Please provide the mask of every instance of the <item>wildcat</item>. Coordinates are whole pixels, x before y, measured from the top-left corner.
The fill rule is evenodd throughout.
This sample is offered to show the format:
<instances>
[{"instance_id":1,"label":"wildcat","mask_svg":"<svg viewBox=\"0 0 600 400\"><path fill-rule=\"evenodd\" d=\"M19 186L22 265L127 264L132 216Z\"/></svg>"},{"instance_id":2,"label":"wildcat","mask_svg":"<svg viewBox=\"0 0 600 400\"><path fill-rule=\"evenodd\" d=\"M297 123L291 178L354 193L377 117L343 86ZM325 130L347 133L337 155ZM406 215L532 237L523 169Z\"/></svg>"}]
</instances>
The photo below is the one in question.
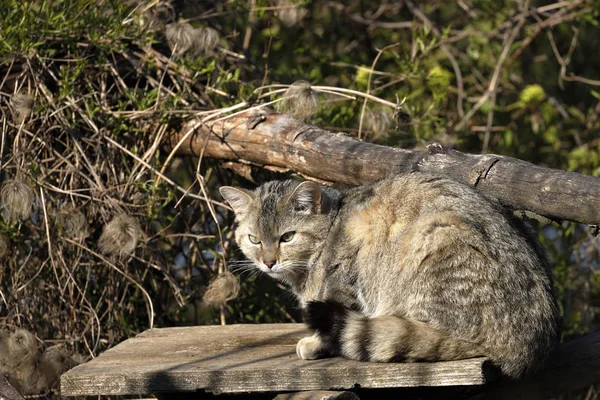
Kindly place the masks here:
<instances>
[{"instance_id":1,"label":"wildcat","mask_svg":"<svg viewBox=\"0 0 600 400\"><path fill-rule=\"evenodd\" d=\"M454 360L485 355L509 377L517 378L536 370L541 366L557 342L559 317L552 293L548 262L540 245L524 224L501 206L467 186L450 179L419 172L412 172L391 177L372 184L341 190L306 181L301 183L291 180L269 182L252 191L231 187L221 187L220 192L233 209L239 225L235 233L236 242L244 253L262 272L289 285L303 308L305 321L314 334L299 341L296 350L302 360L341 355L351 359L381 362Z\"/></svg>"}]
</instances>

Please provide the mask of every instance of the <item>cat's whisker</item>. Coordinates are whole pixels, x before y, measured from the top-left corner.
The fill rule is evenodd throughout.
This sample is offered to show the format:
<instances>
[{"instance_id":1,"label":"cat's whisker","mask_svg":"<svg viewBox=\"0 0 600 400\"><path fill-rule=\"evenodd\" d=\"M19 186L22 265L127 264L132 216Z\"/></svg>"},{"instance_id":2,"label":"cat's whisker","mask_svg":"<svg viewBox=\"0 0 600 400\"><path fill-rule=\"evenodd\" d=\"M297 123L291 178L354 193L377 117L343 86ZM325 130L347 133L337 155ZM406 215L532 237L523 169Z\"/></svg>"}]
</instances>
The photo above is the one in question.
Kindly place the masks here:
<instances>
[{"instance_id":1,"label":"cat's whisker","mask_svg":"<svg viewBox=\"0 0 600 400\"><path fill-rule=\"evenodd\" d=\"M251 261L246 261L244 262L231 262L227 263L228 268L229 267L233 267L241 265L252 265L255 263Z\"/></svg>"},{"instance_id":2,"label":"cat's whisker","mask_svg":"<svg viewBox=\"0 0 600 400\"><path fill-rule=\"evenodd\" d=\"M292 267L299 266L306 267L308 266L308 262L304 260L287 260L281 263L282 268L283 267Z\"/></svg>"},{"instance_id":3,"label":"cat's whisker","mask_svg":"<svg viewBox=\"0 0 600 400\"><path fill-rule=\"evenodd\" d=\"M306 270L308 264L309 263L303 260L289 260L282 263L281 262L281 267L284 271L292 273L297 273Z\"/></svg>"},{"instance_id":4,"label":"cat's whisker","mask_svg":"<svg viewBox=\"0 0 600 400\"><path fill-rule=\"evenodd\" d=\"M287 269L292 269L296 270L306 268L306 265L294 264L286 264L281 266L281 267Z\"/></svg>"},{"instance_id":5,"label":"cat's whisker","mask_svg":"<svg viewBox=\"0 0 600 400\"><path fill-rule=\"evenodd\" d=\"M246 265L232 265L228 266L228 270L229 269L233 271L241 269L253 268L254 266L250 264Z\"/></svg>"},{"instance_id":6,"label":"cat's whisker","mask_svg":"<svg viewBox=\"0 0 600 400\"><path fill-rule=\"evenodd\" d=\"M256 268L253 264L249 264L251 265L246 265L230 266L229 269L233 272L238 273L241 275L245 273L246 272L251 272L257 269Z\"/></svg>"},{"instance_id":7,"label":"cat's whisker","mask_svg":"<svg viewBox=\"0 0 600 400\"><path fill-rule=\"evenodd\" d=\"M256 268L248 268L241 270L235 272L240 276L238 277L243 277L247 279L250 279L255 276L259 274L261 271Z\"/></svg>"},{"instance_id":8,"label":"cat's whisker","mask_svg":"<svg viewBox=\"0 0 600 400\"><path fill-rule=\"evenodd\" d=\"M228 264L250 264L254 263L253 261L249 260L232 260L227 263Z\"/></svg>"},{"instance_id":9,"label":"cat's whisker","mask_svg":"<svg viewBox=\"0 0 600 400\"><path fill-rule=\"evenodd\" d=\"M260 273L260 271L254 270L247 270L249 271L244 271L244 273L240 274L240 277L245 277L246 279L250 279L254 277Z\"/></svg>"},{"instance_id":10,"label":"cat's whisker","mask_svg":"<svg viewBox=\"0 0 600 400\"><path fill-rule=\"evenodd\" d=\"M256 264L252 262L247 262L245 263L228 263L227 266L229 268L233 268L249 266L253 266Z\"/></svg>"},{"instance_id":11,"label":"cat's whisker","mask_svg":"<svg viewBox=\"0 0 600 400\"><path fill-rule=\"evenodd\" d=\"M261 274L262 271L256 269L252 271L249 271L249 273L247 277L248 280L250 280L257 277L257 276Z\"/></svg>"},{"instance_id":12,"label":"cat's whisker","mask_svg":"<svg viewBox=\"0 0 600 400\"><path fill-rule=\"evenodd\" d=\"M237 266L233 266L229 268L230 270L234 272L241 271L249 270L253 270L255 268L251 265L241 265Z\"/></svg>"},{"instance_id":13,"label":"cat's whisker","mask_svg":"<svg viewBox=\"0 0 600 400\"><path fill-rule=\"evenodd\" d=\"M235 266L231 266L227 268L229 268L229 270L234 271L250 269L254 269L256 267L253 265L239 265Z\"/></svg>"},{"instance_id":14,"label":"cat's whisker","mask_svg":"<svg viewBox=\"0 0 600 400\"><path fill-rule=\"evenodd\" d=\"M285 266L296 266L307 267L307 263L297 262L288 262L290 263L285 263Z\"/></svg>"},{"instance_id":15,"label":"cat's whisker","mask_svg":"<svg viewBox=\"0 0 600 400\"><path fill-rule=\"evenodd\" d=\"M303 268L303 267L295 265L286 264L280 266L281 270L288 273L295 273L302 270Z\"/></svg>"}]
</instances>

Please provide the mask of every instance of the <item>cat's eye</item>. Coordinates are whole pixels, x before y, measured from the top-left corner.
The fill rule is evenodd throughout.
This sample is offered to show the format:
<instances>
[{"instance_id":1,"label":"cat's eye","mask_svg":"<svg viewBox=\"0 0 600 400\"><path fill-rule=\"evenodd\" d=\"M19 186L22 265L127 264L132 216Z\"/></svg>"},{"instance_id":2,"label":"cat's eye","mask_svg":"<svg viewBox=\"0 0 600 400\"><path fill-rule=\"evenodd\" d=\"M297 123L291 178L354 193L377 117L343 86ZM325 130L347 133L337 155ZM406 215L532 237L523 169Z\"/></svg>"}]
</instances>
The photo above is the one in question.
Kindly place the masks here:
<instances>
[{"instance_id":1,"label":"cat's eye","mask_svg":"<svg viewBox=\"0 0 600 400\"><path fill-rule=\"evenodd\" d=\"M250 234L248 235L249 241L253 244L260 244L261 242L256 236Z\"/></svg>"},{"instance_id":2,"label":"cat's eye","mask_svg":"<svg viewBox=\"0 0 600 400\"><path fill-rule=\"evenodd\" d=\"M284 233L280 238L280 241L283 242L290 242L294 237L296 232L294 231Z\"/></svg>"}]
</instances>

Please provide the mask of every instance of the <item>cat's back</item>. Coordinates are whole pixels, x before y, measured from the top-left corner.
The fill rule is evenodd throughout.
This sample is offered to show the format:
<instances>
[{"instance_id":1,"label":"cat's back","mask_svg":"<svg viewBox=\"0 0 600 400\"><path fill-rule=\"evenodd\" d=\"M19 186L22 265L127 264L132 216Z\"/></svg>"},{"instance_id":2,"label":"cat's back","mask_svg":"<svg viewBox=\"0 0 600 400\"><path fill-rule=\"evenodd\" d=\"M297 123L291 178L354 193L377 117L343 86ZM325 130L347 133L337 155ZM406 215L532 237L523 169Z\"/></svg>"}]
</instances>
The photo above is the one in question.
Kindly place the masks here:
<instances>
[{"instance_id":1,"label":"cat's back","mask_svg":"<svg viewBox=\"0 0 600 400\"><path fill-rule=\"evenodd\" d=\"M507 210L492 200L485 197L472 188L450 179L425 173L410 173L392 177L373 184L351 190L346 197L341 211L343 228L339 230L343 241L350 244L349 251L355 252L358 267L362 269L363 275L383 276L393 270L399 272L401 278L408 279L418 274L420 278L427 278L426 272L435 272L436 280L443 280L445 265L453 265L451 273L461 272L463 278L477 279L481 284L492 284L492 279L525 281L529 279L547 280L547 260L536 239L527 233L524 223L511 216ZM483 282L482 277L489 281Z\"/></svg>"},{"instance_id":2,"label":"cat's back","mask_svg":"<svg viewBox=\"0 0 600 400\"><path fill-rule=\"evenodd\" d=\"M427 323L460 339L482 344L493 359L505 364L508 372L536 364L546 356L557 337L557 312L551 292L547 261L535 238L527 235L521 222L514 220L506 210L469 187L450 179L423 173L412 173L398 176L348 191L341 212L343 221L337 241L349 243L346 249L354 254L354 267L358 271L357 291L363 313L372 318L388 315L395 315Z\"/></svg>"},{"instance_id":3,"label":"cat's back","mask_svg":"<svg viewBox=\"0 0 600 400\"><path fill-rule=\"evenodd\" d=\"M424 230L450 224L461 224L463 220L493 221L498 215L498 207L472 189L451 179L425 173L409 173L388 178L370 185L359 187L349 191L345 199L343 212L346 219L344 231L353 244L359 245L366 252L375 251L389 241L395 241L409 230Z\"/></svg>"}]
</instances>

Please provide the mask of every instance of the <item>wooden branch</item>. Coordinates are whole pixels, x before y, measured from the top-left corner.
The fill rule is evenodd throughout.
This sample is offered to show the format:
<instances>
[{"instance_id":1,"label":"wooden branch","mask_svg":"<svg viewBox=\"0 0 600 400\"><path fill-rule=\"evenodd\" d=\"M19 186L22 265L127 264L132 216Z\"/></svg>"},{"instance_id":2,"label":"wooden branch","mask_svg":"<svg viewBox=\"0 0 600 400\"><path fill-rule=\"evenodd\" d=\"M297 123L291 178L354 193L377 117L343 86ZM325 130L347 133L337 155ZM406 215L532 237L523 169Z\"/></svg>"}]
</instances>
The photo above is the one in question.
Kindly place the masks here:
<instances>
[{"instance_id":1,"label":"wooden branch","mask_svg":"<svg viewBox=\"0 0 600 400\"><path fill-rule=\"evenodd\" d=\"M527 210L554 220L567 220L593 225L600 225L600 178L569 172L541 167L518 159L496 155L478 155L443 149L439 144L429 145L429 151L415 151L388 147L363 142L295 120L285 114L257 115L244 114L217 122L209 126L191 120L179 131L172 132L166 147L179 154L202 156L266 166L272 166L296 171L302 175L326 181L355 185L375 181L395 172L409 171L414 169L442 174L476 187L484 193L498 199L502 204L518 209Z\"/></svg>"}]
</instances>

